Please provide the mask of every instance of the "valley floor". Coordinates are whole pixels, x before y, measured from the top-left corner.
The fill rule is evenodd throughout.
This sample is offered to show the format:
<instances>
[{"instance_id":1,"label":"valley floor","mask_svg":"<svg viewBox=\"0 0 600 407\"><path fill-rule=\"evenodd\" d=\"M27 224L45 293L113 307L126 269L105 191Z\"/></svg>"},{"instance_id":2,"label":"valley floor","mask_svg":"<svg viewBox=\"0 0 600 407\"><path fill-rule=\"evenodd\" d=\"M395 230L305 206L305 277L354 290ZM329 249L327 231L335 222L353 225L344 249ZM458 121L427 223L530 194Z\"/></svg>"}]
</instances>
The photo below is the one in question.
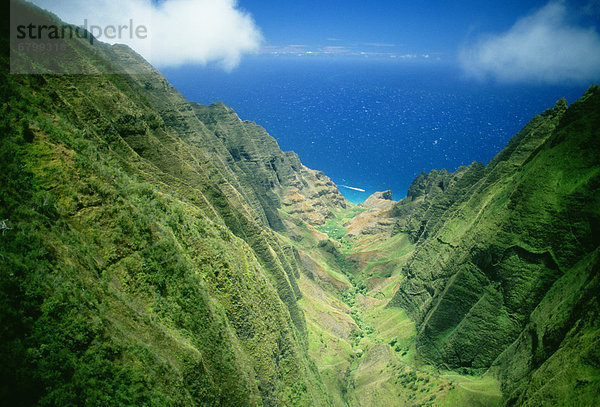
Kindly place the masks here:
<instances>
[{"instance_id":1,"label":"valley floor","mask_svg":"<svg viewBox=\"0 0 600 407\"><path fill-rule=\"evenodd\" d=\"M307 320L310 356L315 363L336 406L408 406L412 405L449 406L488 406L501 405L500 383L491 375L469 376L462 372L442 371L417 359L415 349L416 327L402 309L386 307L403 278L401 270L414 249L407 236L401 233L391 236L389 232L347 238L345 225L365 209L357 206L339 212L324 225L316 228L304 224L300 225L289 220L286 224L297 238L290 241L298 250L306 272L298 281L303 298L299 301Z\"/></svg>"}]
</instances>

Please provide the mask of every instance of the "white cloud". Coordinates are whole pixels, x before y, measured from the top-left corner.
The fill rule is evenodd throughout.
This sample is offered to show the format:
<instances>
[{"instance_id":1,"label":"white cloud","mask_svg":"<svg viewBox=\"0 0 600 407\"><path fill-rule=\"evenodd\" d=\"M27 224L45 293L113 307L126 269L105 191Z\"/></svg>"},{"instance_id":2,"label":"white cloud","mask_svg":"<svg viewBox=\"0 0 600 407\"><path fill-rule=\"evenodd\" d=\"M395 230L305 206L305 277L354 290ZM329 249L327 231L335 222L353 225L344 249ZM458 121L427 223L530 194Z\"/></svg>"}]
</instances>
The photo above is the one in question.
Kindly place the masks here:
<instances>
[{"instance_id":1,"label":"white cloud","mask_svg":"<svg viewBox=\"0 0 600 407\"><path fill-rule=\"evenodd\" d=\"M480 79L493 78L502 82L519 82L524 81L550 83L567 82L588 82L600 79L600 36L594 28L586 28L570 24L564 3L560 1L552 1L532 15L520 19L505 33L498 35L491 35L462 49L460 56L460 62L467 75Z\"/></svg>"},{"instance_id":2,"label":"white cloud","mask_svg":"<svg viewBox=\"0 0 600 407\"><path fill-rule=\"evenodd\" d=\"M87 27L94 25L98 27L93 33L99 40L110 43L122 43L127 44L155 65L162 67L181 65L187 63L199 63L220 62L227 71L237 66L243 54L258 52L262 41L262 35L250 15L238 9L235 0L166 0L157 4L150 0L95 0L83 2L79 0L31 0L37 5L53 12L66 22L82 26L87 19ZM110 26L127 26L117 38L111 39L105 34L114 35L110 30L99 35L100 29L105 30ZM129 31L132 20L135 28L142 26L147 28L147 37L142 27L139 36Z\"/></svg>"}]
</instances>

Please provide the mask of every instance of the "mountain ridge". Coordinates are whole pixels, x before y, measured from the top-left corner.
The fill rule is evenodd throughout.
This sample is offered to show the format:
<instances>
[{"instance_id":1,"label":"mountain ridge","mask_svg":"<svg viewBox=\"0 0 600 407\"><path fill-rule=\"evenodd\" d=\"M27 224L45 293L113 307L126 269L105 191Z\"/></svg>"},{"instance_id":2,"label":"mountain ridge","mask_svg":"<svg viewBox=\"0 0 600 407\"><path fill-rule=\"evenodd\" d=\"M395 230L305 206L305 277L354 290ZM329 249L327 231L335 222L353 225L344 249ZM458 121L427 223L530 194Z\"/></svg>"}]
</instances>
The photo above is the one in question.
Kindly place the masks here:
<instances>
[{"instance_id":1,"label":"mountain ridge","mask_svg":"<svg viewBox=\"0 0 600 407\"><path fill-rule=\"evenodd\" d=\"M126 47L76 41L68 44L74 52L63 64L75 64L92 75L9 75L9 57L2 57L2 98L0 282L2 383L0 399L7 404L36 405L455 405L534 405L546 402L587 404L598 399L598 254L600 89L594 86L569 107L564 100L536 117L488 164L475 163L451 173L443 170L418 175L405 198L396 203L389 192L377 193L359 207L347 202L327 175L304 167L294 152L283 152L264 128L242 119L221 102L206 106L185 100L159 72ZM13 0L10 5L54 23L56 17L20 1ZM42 66L49 61L32 61L27 54L16 54L18 66ZM3 55L8 55L9 40L2 37Z\"/></svg>"},{"instance_id":2,"label":"mountain ridge","mask_svg":"<svg viewBox=\"0 0 600 407\"><path fill-rule=\"evenodd\" d=\"M582 267L578 263L582 258L589 259L591 270L596 269L595 254L598 244L597 198L594 194L598 180L596 145L598 141L598 110L600 97L597 87L591 87L581 99L568 108L564 100L531 121L484 169L482 176L467 190L460 188L455 193L451 186L433 199L432 207L438 205L443 208L436 222L436 213L423 215L420 225L414 225L420 244L406 267L407 285L398 290L391 304L407 309L421 325L417 339L423 357L455 367L487 368L493 363L500 366L509 364L505 356L494 362L513 340L522 341L520 332L527 332L531 313L543 321L551 317L541 312L548 290L556 283L563 281ZM573 286L561 295L554 293L554 301L565 301L584 288ZM556 350L561 339L555 338L540 360L528 371L535 372L542 360ZM443 205L444 195L458 195L458 191L463 194L449 206ZM586 289L581 301L592 301L594 294ZM513 389L509 404L522 397ZM492 323L494 314L501 319L503 312L509 319ZM579 127L574 134L569 126L575 119ZM593 287L597 278L592 272L589 276ZM515 374L505 370L502 375L506 378ZM570 179L564 177L563 172L571 172ZM467 327L477 323L477 335L474 329ZM532 344L532 354L540 351ZM482 325L482 318L490 325ZM475 215L464 217L465 212Z\"/></svg>"}]
</instances>

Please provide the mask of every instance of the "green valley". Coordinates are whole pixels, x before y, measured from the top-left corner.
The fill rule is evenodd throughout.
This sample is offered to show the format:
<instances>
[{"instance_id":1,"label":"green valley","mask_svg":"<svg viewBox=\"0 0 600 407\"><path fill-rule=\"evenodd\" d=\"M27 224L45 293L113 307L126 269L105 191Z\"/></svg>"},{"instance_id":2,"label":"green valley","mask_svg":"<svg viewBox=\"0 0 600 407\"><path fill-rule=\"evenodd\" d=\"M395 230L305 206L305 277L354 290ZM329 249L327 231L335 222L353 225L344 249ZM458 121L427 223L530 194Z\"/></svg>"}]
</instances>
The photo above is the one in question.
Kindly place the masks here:
<instances>
[{"instance_id":1,"label":"green valley","mask_svg":"<svg viewBox=\"0 0 600 407\"><path fill-rule=\"evenodd\" d=\"M93 75L54 75L10 75L9 39L2 36L0 182L0 401L1 405L48 406L478 406L596 405L600 400L599 258L600 254L600 87L594 86L569 107L564 100L532 119L487 166L476 162L452 172L434 170L417 176L404 199L394 202L390 191L378 192L358 206L347 201L326 174L305 167L294 152L283 152L267 131L255 123L241 120L231 108L220 102L206 106L188 101L155 69L126 46L72 40L68 62ZM12 0L11 6L52 24L60 24L56 17L29 4ZM17 53L21 65L48 63ZM122 63L133 73L122 73Z\"/></svg>"}]
</instances>

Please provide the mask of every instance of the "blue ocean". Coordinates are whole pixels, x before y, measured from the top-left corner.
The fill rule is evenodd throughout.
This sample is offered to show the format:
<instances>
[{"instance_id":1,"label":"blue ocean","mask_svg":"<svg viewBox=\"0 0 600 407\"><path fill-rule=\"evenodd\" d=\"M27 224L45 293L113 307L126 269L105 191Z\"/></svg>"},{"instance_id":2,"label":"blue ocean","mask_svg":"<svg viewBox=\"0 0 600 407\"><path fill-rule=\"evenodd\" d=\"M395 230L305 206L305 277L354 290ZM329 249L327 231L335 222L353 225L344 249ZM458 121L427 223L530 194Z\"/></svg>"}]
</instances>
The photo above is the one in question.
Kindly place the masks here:
<instances>
[{"instance_id":1,"label":"blue ocean","mask_svg":"<svg viewBox=\"0 0 600 407\"><path fill-rule=\"evenodd\" d=\"M338 185L345 197L356 203L364 201L372 192L392 189L395 200L404 197L411 182L421 172L444 168L450 171L474 161L486 163L535 115L554 105L557 100L564 96L570 104L585 92L586 85L513 85L471 82L464 78L459 70L446 64L384 60L312 57L277 57L256 56L245 58L239 67L228 73L217 67L186 67L161 70L167 79L190 100L205 104L221 101L233 108L243 120L253 121L262 126L276 139L282 149L295 151L306 166L323 171Z\"/></svg>"}]
</instances>

